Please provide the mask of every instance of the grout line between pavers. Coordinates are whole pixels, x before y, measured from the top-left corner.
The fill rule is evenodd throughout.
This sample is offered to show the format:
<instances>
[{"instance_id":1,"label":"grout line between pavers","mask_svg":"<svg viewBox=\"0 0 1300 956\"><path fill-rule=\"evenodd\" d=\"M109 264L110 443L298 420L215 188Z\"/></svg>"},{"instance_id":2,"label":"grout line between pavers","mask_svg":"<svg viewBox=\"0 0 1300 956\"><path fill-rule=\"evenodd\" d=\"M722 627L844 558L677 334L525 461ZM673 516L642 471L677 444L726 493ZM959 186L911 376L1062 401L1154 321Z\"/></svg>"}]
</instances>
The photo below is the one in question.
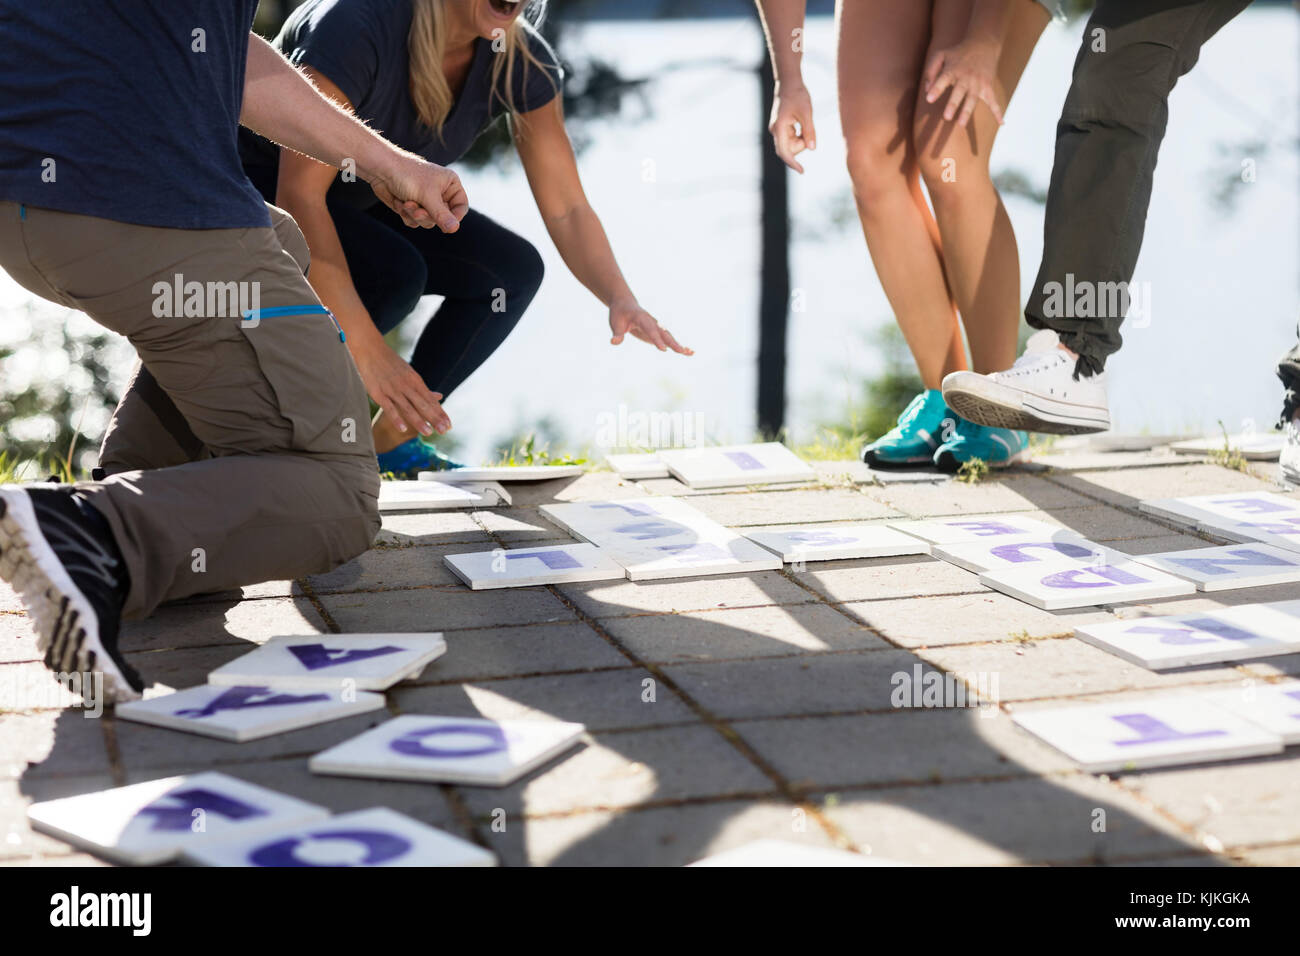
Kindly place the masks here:
<instances>
[{"instance_id":1,"label":"grout line between pavers","mask_svg":"<svg viewBox=\"0 0 1300 956\"><path fill-rule=\"evenodd\" d=\"M656 664L643 660L608 632L592 617L584 612L553 586L547 586L549 590L582 621L611 646L635 664L651 674L656 682L662 684L679 697L687 707L705 724L716 732L775 785L782 796L811 816L823 829L835 845L844 848L853 848L853 843L839 828L821 814L820 810L800 799L787 780L729 726L687 693Z\"/></svg>"},{"instance_id":2,"label":"grout line between pavers","mask_svg":"<svg viewBox=\"0 0 1300 956\"><path fill-rule=\"evenodd\" d=\"M306 578L296 579L294 583L301 589L303 598L304 596L320 616L328 632L338 634L344 633L331 614L324 606L315 590Z\"/></svg>"}]
</instances>

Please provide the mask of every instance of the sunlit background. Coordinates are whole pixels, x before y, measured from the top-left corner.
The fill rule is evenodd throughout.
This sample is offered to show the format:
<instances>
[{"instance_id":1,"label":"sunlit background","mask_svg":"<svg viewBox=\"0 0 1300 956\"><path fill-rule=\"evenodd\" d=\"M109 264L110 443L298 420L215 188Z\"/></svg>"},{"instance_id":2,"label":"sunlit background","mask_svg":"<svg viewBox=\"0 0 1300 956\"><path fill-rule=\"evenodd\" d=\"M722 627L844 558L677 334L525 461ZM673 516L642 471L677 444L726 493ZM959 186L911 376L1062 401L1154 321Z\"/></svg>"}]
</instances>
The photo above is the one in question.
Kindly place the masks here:
<instances>
[{"instance_id":1,"label":"sunlit background","mask_svg":"<svg viewBox=\"0 0 1300 956\"><path fill-rule=\"evenodd\" d=\"M692 358L660 354L637 342L611 348L604 309L568 273L546 236L518 162L508 147L460 167L472 204L530 239L543 252L548 278L512 339L448 402L458 456L467 461L496 460L500 450L532 432L555 452L599 454L598 427L617 413L679 412L705 424L710 439L749 440L756 432L760 230L760 165L766 144L757 68L764 53L757 18L746 0L686 3L581 0L555 4L546 30L569 69L571 127L586 188L640 301L697 354ZM1152 289L1150 322L1127 326L1125 350L1110 363L1112 415L1119 431L1176 435L1272 424L1281 406L1275 361L1295 341L1300 309L1300 133L1297 128L1300 19L1292 3L1257 3L1204 48L1199 66L1175 90L1137 280ZM805 77L813 92L821 148L790 183L792 309L789 318L785 424L790 442L802 446L872 430L892 416L910 364L888 332L894 321L868 256L851 200L838 126L830 4L813 2L807 31ZM74 464L86 468L132 362L129 348L82 317L34 298L0 274L0 449L12 459L64 459L75 439ZM1024 292L1035 277L1041 246L1042 202L1052 163L1054 128L1084 25L1080 17L1050 24L1028 66L995 149L992 163L1019 238ZM264 3L260 25L268 31L292 4ZM430 298L403 328L410 338L438 300ZM1243 162L1250 160L1254 181L1243 181Z\"/></svg>"}]
</instances>

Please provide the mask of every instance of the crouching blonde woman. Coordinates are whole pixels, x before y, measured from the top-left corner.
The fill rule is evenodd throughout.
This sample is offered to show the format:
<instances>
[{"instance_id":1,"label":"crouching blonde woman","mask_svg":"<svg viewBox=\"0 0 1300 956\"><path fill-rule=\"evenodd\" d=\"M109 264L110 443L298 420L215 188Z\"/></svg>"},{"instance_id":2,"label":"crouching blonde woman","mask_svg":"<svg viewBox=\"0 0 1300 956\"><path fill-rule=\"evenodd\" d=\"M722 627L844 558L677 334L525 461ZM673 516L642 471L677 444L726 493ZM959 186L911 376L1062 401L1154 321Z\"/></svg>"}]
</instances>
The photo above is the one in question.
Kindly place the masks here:
<instances>
[{"instance_id":1,"label":"crouching blonde woman","mask_svg":"<svg viewBox=\"0 0 1300 956\"><path fill-rule=\"evenodd\" d=\"M507 114L517 150L546 228L568 268L607 307L613 345L630 335L661 349L691 355L638 302L619 269L604 230L585 196L561 111L562 72L552 51L536 31L546 4L538 0L309 0L293 12L274 44L328 96L354 112L396 145L446 167L455 163L495 119ZM414 472L457 467L428 440L451 427L441 403L494 353L519 321L543 280L542 260L533 245L480 211L471 209L453 232L405 229L399 216L377 202L363 185L334 169L249 134L240 142L245 171L267 199L293 214L311 249L310 284L338 320L369 395L384 410L373 429L380 470L414 478ZM409 360L395 354L382 336L408 317L425 294L441 294L445 300L421 332Z\"/></svg>"}]
</instances>

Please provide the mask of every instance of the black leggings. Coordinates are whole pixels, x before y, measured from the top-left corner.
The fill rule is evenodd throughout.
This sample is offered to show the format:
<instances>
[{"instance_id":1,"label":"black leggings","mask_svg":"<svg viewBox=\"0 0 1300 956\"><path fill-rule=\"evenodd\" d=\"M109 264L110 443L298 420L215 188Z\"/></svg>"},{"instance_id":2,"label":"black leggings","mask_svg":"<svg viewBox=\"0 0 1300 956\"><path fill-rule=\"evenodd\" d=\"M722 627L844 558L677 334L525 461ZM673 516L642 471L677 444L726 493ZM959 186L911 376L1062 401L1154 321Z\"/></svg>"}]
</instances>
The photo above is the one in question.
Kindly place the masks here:
<instances>
[{"instance_id":1,"label":"black leggings","mask_svg":"<svg viewBox=\"0 0 1300 956\"><path fill-rule=\"evenodd\" d=\"M395 213L378 203L363 211L339 201L326 200L355 288L379 331L387 334L414 311L422 295L437 294L446 297L420 334L409 362L430 389L447 397L493 354L515 327L541 285L545 267L533 244L471 208L456 233L406 227ZM266 177L252 176L254 183L273 203L275 187Z\"/></svg>"}]
</instances>

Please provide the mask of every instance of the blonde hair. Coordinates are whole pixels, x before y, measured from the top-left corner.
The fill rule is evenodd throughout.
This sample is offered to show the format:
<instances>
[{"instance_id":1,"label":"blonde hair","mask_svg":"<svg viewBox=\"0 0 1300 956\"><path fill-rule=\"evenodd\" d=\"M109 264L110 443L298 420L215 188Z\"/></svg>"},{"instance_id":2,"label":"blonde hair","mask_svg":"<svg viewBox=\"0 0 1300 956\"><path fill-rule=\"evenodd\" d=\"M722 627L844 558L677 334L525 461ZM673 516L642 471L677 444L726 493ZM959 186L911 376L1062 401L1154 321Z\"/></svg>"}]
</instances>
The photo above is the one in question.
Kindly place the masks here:
<instances>
[{"instance_id":1,"label":"blonde hair","mask_svg":"<svg viewBox=\"0 0 1300 956\"><path fill-rule=\"evenodd\" d=\"M410 68L410 93L421 122L441 137L446 119L455 100L442 66L446 51L445 0L412 0L413 16L408 41ZM527 33L534 35L545 14L546 0L525 0L525 9L504 34L504 51L494 57L491 82L491 95L505 105L517 133L522 133L521 117L514 96L516 62L521 63L525 78L529 69L538 69L546 73L546 68L533 51Z\"/></svg>"}]
</instances>

